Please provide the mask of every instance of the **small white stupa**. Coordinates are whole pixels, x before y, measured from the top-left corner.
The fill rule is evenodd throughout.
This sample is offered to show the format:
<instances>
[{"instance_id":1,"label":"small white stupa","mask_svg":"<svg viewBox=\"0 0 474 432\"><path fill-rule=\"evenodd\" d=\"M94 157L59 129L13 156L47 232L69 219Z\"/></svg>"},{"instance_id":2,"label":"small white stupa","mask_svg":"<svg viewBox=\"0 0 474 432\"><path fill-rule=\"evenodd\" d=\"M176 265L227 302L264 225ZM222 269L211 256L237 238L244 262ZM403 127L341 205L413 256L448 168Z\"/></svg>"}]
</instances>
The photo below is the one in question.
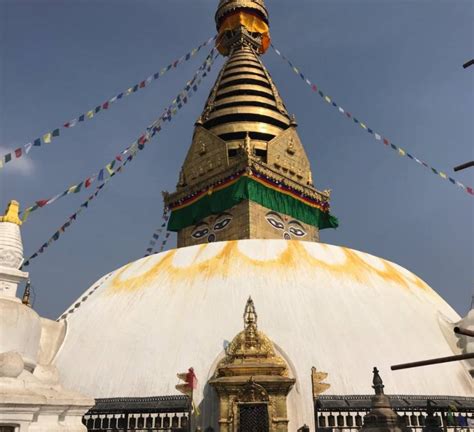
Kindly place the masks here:
<instances>
[{"instance_id":1,"label":"small white stupa","mask_svg":"<svg viewBox=\"0 0 474 432\"><path fill-rule=\"evenodd\" d=\"M63 323L56 322L40 317L28 304L28 299L24 297L23 302L16 296L18 285L28 279L28 274L20 270L23 260L23 249L20 231L21 222L18 216L19 204L13 200L8 206L6 214L0 218L0 430L10 430L16 432L83 432L87 430L82 423L82 417L94 404L94 400L78 394L64 390L61 385L58 371L52 362L65 336L65 327Z\"/></svg>"}]
</instances>

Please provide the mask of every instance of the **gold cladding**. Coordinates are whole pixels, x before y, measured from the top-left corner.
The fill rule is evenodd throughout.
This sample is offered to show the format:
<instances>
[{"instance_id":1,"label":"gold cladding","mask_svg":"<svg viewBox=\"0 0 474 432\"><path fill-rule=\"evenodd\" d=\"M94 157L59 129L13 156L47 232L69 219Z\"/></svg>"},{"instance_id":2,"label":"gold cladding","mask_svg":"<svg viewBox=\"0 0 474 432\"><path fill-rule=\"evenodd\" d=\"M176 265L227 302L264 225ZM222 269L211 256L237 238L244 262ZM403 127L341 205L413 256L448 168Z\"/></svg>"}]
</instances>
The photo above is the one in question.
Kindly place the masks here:
<instances>
[{"instance_id":1,"label":"gold cladding","mask_svg":"<svg viewBox=\"0 0 474 432\"><path fill-rule=\"evenodd\" d=\"M217 118L228 115L237 114L252 114L264 116L272 118L289 126L290 122L288 118L275 111L265 108L261 107L249 106L240 106L236 107L226 108L215 111L209 116L209 120Z\"/></svg>"},{"instance_id":2,"label":"gold cladding","mask_svg":"<svg viewBox=\"0 0 474 432\"><path fill-rule=\"evenodd\" d=\"M235 122L216 126L210 129L214 134L219 135L230 133L241 132L254 132L272 135L275 136L279 135L282 131L282 129L275 126L263 123L255 122Z\"/></svg>"}]
</instances>

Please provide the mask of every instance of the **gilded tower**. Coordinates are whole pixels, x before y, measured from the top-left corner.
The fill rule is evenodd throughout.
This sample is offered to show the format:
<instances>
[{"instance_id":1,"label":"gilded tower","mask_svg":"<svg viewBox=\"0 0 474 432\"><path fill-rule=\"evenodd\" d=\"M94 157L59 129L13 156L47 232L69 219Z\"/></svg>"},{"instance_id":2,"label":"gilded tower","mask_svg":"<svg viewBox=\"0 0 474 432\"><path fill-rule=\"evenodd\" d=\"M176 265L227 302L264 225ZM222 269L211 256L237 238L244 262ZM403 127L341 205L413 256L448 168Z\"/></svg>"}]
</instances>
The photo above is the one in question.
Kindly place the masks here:
<instances>
[{"instance_id":1,"label":"gilded tower","mask_svg":"<svg viewBox=\"0 0 474 432\"><path fill-rule=\"evenodd\" d=\"M296 121L288 112L269 73L260 59L270 45L268 13L263 0L221 0L215 17L218 34L217 48L222 55L228 57L209 96L202 114L196 123L192 143L181 170L176 192L165 195L165 204L172 210L168 230L178 232L178 247L216 241L257 238L262 239L293 239L319 242L319 229L337 227L337 219L329 214L330 193L316 190L313 184L310 164L298 134Z\"/></svg>"}]
</instances>

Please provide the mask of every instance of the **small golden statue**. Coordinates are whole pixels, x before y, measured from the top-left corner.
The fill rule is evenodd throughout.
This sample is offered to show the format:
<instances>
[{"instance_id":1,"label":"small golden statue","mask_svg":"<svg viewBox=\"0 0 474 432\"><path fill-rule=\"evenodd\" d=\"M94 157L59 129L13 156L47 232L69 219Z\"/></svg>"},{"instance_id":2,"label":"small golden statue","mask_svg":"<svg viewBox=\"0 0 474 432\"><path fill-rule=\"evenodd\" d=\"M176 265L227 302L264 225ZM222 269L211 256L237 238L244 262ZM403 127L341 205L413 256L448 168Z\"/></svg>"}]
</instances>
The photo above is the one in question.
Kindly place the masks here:
<instances>
[{"instance_id":1,"label":"small golden statue","mask_svg":"<svg viewBox=\"0 0 474 432\"><path fill-rule=\"evenodd\" d=\"M15 224L19 226L22 226L22 222L19 217L19 209L20 207L18 202L14 200L12 200L8 205L4 216L0 216L0 222L7 222Z\"/></svg>"}]
</instances>

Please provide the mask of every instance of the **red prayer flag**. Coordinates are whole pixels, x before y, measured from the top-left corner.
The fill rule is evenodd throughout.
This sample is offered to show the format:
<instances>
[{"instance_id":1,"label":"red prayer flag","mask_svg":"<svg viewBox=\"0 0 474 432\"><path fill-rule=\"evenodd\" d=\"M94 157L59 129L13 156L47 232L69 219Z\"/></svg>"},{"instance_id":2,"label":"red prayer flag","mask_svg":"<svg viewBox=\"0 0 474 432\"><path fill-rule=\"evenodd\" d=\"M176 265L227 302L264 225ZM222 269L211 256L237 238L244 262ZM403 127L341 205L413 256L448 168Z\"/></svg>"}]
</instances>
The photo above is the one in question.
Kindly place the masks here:
<instances>
[{"instance_id":1,"label":"red prayer flag","mask_svg":"<svg viewBox=\"0 0 474 432\"><path fill-rule=\"evenodd\" d=\"M17 158L20 158L22 154L22 150L23 149L19 148L15 150L15 154Z\"/></svg>"},{"instance_id":2,"label":"red prayer flag","mask_svg":"<svg viewBox=\"0 0 474 432\"><path fill-rule=\"evenodd\" d=\"M109 105L109 104L108 100L107 102L105 102L102 106L103 109L108 109Z\"/></svg>"},{"instance_id":3,"label":"red prayer flag","mask_svg":"<svg viewBox=\"0 0 474 432\"><path fill-rule=\"evenodd\" d=\"M91 178L87 178L85 182L85 188L89 188L91 184L92 183Z\"/></svg>"},{"instance_id":4,"label":"red prayer flag","mask_svg":"<svg viewBox=\"0 0 474 432\"><path fill-rule=\"evenodd\" d=\"M469 193L472 195L474 195L474 191L472 187L467 187L468 194Z\"/></svg>"},{"instance_id":5,"label":"red prayer flag","mask_svg":"<svg viewBox=\"0 0 474 432\"><path fill-rule=\"evenodd\" d=\"M189 385L191 389L196 389L197 387L197 383L198 381L193 368L191 367L188 371L188 372L186 376L186 381L188 385Z\"/></svg>"},{"instance_id":6,"label":"red prayer flag","mask_svg":"<svg viewBox=\"0 0 474 432\"><path fill-rule=\"evenodd\" d=\"M144 88L146 84L145 81L142 81L139 86L140 88Z\"/></svg>"},{"instance_id":7,"label":"red prayer flag","mask_svg":"<svg viewBox=\"0 0 474 432\"><path fill-rule=\"evenodd\" d=\"M389 145L389 141L385 138L383 138L383 141L385 145Z\"/></svg>"},{"instance_id":8,"label":"red prayer flag","mask_svg":"<svg viewBox=\"0 0 474 432\"><path fill-rule=\"evenodd\" d=\"M36 204L41 208L43 207L47 204L48 200L40 200L35 202L37 203Z\"/></svg>"},{"instance_id":9,"label":"red prayer flag","mask_svg":"<svg viewBox=\"0 0 474 432\"><path fill-rule=\"evenodd\" d=\"M349 118L351 118L351 114L350 113L346 111L346 116Z\"/></svg>"},{"instance_id":10,"label":"red prayer flag","mask_svg":"<svg viewBox=\"0 0 474 432\"><path fill-rule=\"evenodd\" d=\"M146 139L145 135L143 135L139 138L138 143L138 144L142 145L146 143Z\"/></svg>"},{"instance_id":11,"label":"red prayer flag","mask_svg":"<svg viewBox=\"0 0 474 432\"><path fill-rule=\"evenodd\" d=\"M316 85L312 85L312 90L316 92L318 90Z\"/></svg>"}]
</instances>

